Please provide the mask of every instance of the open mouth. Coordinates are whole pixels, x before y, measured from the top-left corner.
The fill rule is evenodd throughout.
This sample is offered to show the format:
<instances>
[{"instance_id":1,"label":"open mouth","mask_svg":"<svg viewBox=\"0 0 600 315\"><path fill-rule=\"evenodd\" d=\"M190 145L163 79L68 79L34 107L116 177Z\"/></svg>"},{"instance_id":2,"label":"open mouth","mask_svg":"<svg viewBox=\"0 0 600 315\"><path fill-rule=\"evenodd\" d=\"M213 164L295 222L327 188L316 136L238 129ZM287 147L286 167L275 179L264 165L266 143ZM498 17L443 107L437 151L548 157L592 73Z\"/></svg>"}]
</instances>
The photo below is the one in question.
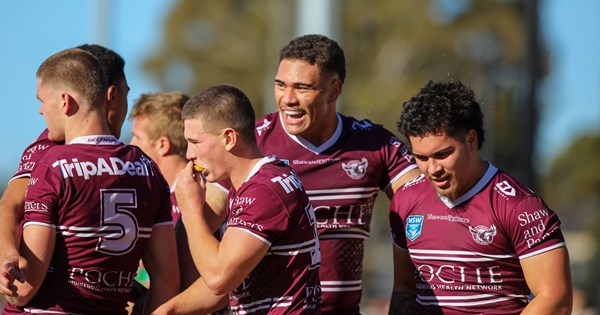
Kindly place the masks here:
<instances>
[{"instance_id":1,"label":"open mouth","mask_svg":"<svg viewBox=\"0 0 600 315\"><path fill-rule=\"evenodd\" d=\"M302 111L294 110L285 110L283 111L286 122L290 124L295 124L300 123L303 119L305 115L306 114Z\"/></svg>"}]
</instances>

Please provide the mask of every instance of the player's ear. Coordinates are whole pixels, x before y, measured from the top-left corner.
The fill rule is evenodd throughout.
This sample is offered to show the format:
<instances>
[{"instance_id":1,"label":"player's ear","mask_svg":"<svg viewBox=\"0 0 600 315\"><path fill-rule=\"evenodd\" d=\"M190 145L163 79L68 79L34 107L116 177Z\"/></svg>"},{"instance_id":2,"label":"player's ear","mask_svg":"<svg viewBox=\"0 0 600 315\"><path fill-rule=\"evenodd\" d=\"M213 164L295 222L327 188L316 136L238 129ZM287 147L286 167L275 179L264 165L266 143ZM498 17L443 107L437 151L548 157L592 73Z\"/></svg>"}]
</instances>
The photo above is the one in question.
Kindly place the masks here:
<instances>
[{"instance_id":1,"label":"player's ear","mask_svg":"<svg viewBox=\"0 0 600 315\"><path fill-rule=\"evenodd\" d=\"M334 80L332 83L329 95L329 101L332 102L336 102L339 96L341 95L342 91L342 81L339 79L334 79Z\"/></svg>"},{"instance_id":2,"label":"player's ear","mask_svg":"<svg viewBox=\"0 0 600 315\"><path fill-rule=\"evenodd\" d=\"M115 94L117 93L117 89L115 85L110 85L108 89L107 88L107 93L106 98L108 102L114 101L116 97Z\"/></svg>"},{"instance_id":3,"label":"player's ear","mask_svg":"<svg viewBox=\"0 0 600 315\"><path fill-rule=\"evenodd\" d=\"M72 95L65 91L61 91L59 95L61 101L62 111L65 115L69 116L75 114L79 108L79 105L76 100Z\"/></svg>"},{"instance_id":4,"label":"player's ear","mask_svg":"<svg viewBox=\"0 0 600 315\"><path fill-rule=\"evenodd\" d=\"M224 145L227 150L231 150L235 145L238 139L238 136L236 132L231 128L225 128L221 133L222 138L223 142Z\"/></svg>"},{"instance_id":5,"label":"player's ear","mask_svg":"<svg viewBox=\"0 0 600 315\"><path fill-rule=\"evenodd\" d=\"M478 141L477 132L473 129L471 129L467 132L466 139L470 149L476 151L478 150Z\"/></svg>"},{"instance_id":6,"label":"player's ear","mask_svg":"<svg viewBox=\"0 0 600 315\"><path fill-rule=\"evenodd\" d=\"M161 136L156 140L156 144L158 147L158 151L161 156L165 156L168 155L172 148L172 144L169 138L165 136Z\"/></svg>"}]
</instances>

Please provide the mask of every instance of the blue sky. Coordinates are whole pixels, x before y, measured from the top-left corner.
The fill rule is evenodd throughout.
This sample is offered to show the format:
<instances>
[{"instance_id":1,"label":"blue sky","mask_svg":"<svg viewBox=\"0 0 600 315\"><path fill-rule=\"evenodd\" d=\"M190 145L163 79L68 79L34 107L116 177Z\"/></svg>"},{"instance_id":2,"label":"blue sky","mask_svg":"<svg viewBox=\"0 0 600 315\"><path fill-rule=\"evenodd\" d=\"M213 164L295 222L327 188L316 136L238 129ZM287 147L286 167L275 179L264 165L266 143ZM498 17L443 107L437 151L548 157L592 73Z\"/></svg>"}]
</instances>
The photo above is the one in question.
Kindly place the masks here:
<instances>
[{"instance_id":1,"label":"blue sky","mask_svg":"<svg viewBox=\"0 0 600 315\"><path fill-rule=\"evenodd\" d=\"M0 37L2 41L0 52L0 95L5 95L1 104L0 127L5 136L0 139L0 182L5 183L16 168L22 151L45 127L44 119L37 112L39 104L35 97L36 82L35 72L40 63L48 56L63 49L86 43L98 43L114 49L126 60L126 72L131 89L129 99L130 105L142 93L160 91L141 69L141 60L157 46L162 33L163 20L173 2L168 0L121 1L107 0L63 0L59 1L21 0L16 1L0 1ZM598 130L600 123L600 40L596 34L600 29L600 19L596 16L600 10L600 2L596 0L541 0L541 25L543 34L552 51L552 74L546 81L541 95L544 108L538 139L540 146L540 169L544 168L549 158L564 149L575 136L586 131ZM129 138L131 125L126 121L122 134ZM97 12L104 12L104 18L99 18ZM106 22L110 15L111 23Z\"/></svg>"}]
</instances>

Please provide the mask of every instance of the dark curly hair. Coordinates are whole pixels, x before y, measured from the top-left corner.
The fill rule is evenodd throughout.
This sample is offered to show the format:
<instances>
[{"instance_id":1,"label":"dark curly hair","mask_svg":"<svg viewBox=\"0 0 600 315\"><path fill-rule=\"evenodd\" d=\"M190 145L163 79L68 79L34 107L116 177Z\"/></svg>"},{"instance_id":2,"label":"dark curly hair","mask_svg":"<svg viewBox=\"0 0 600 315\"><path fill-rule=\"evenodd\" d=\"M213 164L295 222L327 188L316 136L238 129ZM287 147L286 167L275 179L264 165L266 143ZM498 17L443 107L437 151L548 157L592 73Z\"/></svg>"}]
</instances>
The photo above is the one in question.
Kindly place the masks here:
<instances>
[{"instance_id":1,"label":"dark curly hair","mask_svg":"<svg viewBox=\"0 0 600 315\"><path fill-rule=\"evenodd\" d=\"M291 41L280 50L280 62L285 59L300 60L304 61L312 65L316 65L321 71L327 74L337 74L340 80L344 82L346 76L345 59L344 51L337 42L323 35L313 34L299 36Z\"/></svg>"},{"instance_id":2,"label":"dark curly hair","mask_svg":"<svg viewBox=\"0 0 600 315\"><path fill-rule=\"evenodd\" d=\"M479 104L475 99L474 93L470 87L459 81L447 81L437 82L429 81L417 94L404 103L397 126L399 132L406 136L421 137L429 135L435 135L445 132L452 137L456 137L467 132L472 129L477 133L479 150L484 142L483 115Z\"/></svg>"}]
</instances>

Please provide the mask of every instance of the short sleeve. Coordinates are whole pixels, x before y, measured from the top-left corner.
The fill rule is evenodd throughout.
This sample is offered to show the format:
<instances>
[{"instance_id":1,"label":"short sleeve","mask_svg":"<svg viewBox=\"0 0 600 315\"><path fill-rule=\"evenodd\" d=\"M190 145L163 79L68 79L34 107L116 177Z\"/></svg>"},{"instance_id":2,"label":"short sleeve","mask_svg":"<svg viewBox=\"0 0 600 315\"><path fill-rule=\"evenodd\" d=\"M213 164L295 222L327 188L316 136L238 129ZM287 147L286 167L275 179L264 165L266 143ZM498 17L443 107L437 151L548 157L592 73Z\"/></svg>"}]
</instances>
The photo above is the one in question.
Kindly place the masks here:
<instances>
[{"instance_id":1,"label":"short sleeve","mask_svg":"<svg viewBox=\"0 0 600 315\"><path fill-rule=\"evenodd\" d=\"M53 172L46 164L38 163L31 174L31 178L28 185L26 194L24 212L24 226L31 224L35 224L49 226L56 226L58 223L59 196L63 195L64 188L61 179L58 174Z\"/></svg>"},{"instance_id":2,"label":"short sleeve","mask_svg":"<svg viewBox=\"0 0 600 315\"><path fill-rule=\"evenodd\" d=\"M259 184L255 184L247 187L236 196L232 202L230 217L228 220L228 228L234 227L243 229L257 236L270 246L277 240L283 236L288 229L289 223L289 214L287 208L275 191L265 185Z\"/></svg>"},{"instance_id":3,"label":"short sleeve","mask_svg":"<svg viewBox=\"0 0 600 315\"><path fill-rule=\"evenodd\" d=\"M21 156L17 170L11 179L24 178L29 178L33 169L36 165L45 155L49 149L59 144L51 141L47 137L48 133L48 129L45 129L38 137L38 138L25 148Z\"/></svg>"},{"instance_id":4,"label":"short sleeve","mask_svg":"<svg viewBox=\"0 0 600 315\"><path fill-rule=\"evenodd\" d=\"M410 152L405 144L397 137L387 130L383 128L382 137L384 142L381 149L384 161L384 171L386 175L382 179L379 184L380 189L385 189L390 184L396 181L406 173L411 170L417 168L413 156Z\"/></svg>"},{"instance_id":5,"label":"short sleeve","mask_svg":"<svg viewBox=\"0 0 600 315\"><path fill-rule=\"evenodd\" d=\"M520 259L526 258L558 247L565 246L564 239L560 227L560 221L555 212L551 210L539 196L533 196L522 199L510 212L507 218L509 225L508 229L516 252Z\"/></svg>"}]
</instances>

